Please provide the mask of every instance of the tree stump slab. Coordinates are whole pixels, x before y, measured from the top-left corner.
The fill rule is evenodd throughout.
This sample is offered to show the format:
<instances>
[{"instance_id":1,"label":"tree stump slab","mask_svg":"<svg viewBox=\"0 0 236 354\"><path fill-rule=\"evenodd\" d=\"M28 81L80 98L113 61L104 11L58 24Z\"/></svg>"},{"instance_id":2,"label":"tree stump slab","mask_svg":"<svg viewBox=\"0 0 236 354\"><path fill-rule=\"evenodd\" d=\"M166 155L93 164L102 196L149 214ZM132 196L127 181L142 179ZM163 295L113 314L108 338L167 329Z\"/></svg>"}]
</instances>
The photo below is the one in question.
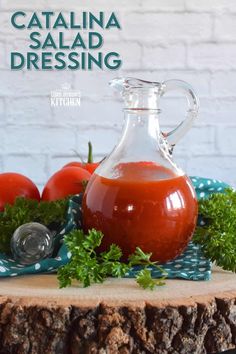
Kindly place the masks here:
<instances>
[{"instance_id":1,"label":"tree stump slab","mask_svg":"<svg viewBox=\"0 0 236 354\"><path fill-rule=\"evenodd\" d=\"M133 279L108 279L104 284L94 285L88 288L82 288L77 285L64 289L59 289L55 274L27 276L0 280L0 354L27 354L114 354L118 353L125 354L131 353L138 354L152 353L159 354L194 354L215 353L236 347L236 275L219 269L214 269L211 281L201 281L167 280L165 286L152 291L144 290L138 287Z\"/></svg>"}]
</instances>

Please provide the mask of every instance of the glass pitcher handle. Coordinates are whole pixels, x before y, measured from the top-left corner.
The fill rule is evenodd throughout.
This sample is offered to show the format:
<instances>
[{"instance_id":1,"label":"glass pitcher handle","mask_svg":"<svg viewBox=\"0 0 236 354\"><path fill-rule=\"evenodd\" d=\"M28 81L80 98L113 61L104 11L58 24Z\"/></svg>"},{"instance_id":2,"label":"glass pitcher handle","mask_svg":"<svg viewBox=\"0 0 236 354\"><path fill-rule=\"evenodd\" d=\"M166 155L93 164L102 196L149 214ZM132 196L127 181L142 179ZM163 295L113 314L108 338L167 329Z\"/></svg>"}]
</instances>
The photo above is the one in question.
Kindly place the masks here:
<instances>
[{"instance_id":1,"label":"glass pitcher handle","mask_svg":"<svg viewBox=\"0 0 236 354\"><path fill-rule=\"evenodd\" d=\"M182 91L185 95L187 99L188 105L187 116L176 128L171 131L167 133L163 134L167 139L167 140L170 145L172 150L176 143L186 134L188 130L192 127L193 123L197 116L199 107L199 102L198 98L189 84L184 81L180 80L167 80L161 84L161 96L170 91Z\"/></svg>"}]
</instances>

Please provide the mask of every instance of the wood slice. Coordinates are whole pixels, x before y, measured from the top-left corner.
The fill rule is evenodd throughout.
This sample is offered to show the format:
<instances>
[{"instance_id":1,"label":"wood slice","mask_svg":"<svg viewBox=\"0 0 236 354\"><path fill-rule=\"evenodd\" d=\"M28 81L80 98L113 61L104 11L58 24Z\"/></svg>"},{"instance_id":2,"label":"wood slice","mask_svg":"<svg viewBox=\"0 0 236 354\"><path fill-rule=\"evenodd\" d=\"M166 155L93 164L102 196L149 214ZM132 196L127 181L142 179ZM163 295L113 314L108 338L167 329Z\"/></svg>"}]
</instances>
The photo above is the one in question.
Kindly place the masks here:
<instances>
[{"instance_id":1,"label":"wood slice","mask_svg":"<svg viewBox=\"0 0 236 354\"><path fill-rule=\"evenodd\" d=\"M195 354L214 353L236 347L236 275L215 268L211 281L198 282L179 280L168 280L166 285L153 291L144 290L139 288L133 279L108 279L103 285L94 285L88 288L82 288L75 286L65 289L58 289L56 275L35 275L1 280L0 295L0 354L25 354L29 353L42 354L114 354L119 353L124 354L133 353L142 354L146 353L167 354Z\"/></svg>"}]
</instances>

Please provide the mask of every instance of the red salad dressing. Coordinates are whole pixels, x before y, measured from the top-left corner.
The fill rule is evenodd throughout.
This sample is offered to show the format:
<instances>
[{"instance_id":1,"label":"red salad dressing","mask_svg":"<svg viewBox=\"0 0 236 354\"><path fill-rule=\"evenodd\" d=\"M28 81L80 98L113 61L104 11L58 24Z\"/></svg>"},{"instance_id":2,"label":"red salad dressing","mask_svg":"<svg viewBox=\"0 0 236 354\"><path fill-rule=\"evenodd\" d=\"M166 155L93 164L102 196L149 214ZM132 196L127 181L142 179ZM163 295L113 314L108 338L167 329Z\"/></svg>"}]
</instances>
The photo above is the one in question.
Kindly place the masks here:
<instances>
[{"instance_id":1,"label":"red salad dressing","mask_svg":"<svg viewBox=\"0 0 236 354\"><path fill-rule=\"evenodd\" d=\"M94 174L91 179L86 190L83 201L83 220L85 232L94 227L104 233L103 245L101 251L105 250L110 244L115 243L121 247L125 258L134 251L137 246L146 252L152 252L152 260L164 262L174 258L182 252L190 240L195 228L197 217L197 201L194 189L187 176L177 176L170 170L150 162L139 162L137 163L125 163L118 165L115 171L116 178L110 179Z\"/></svg>"}]
</instances>

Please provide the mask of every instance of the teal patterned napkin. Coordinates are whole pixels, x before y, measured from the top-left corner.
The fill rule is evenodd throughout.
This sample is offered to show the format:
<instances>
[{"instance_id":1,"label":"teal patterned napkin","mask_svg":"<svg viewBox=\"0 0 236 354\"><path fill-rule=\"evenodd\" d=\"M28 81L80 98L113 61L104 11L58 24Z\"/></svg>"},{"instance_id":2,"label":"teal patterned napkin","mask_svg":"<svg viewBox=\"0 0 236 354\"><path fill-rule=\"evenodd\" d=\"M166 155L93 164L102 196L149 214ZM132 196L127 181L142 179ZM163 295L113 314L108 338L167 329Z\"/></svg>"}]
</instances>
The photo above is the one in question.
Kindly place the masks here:
<instances>
[{"instance_id":1,"label":"teal patterned napkin","mask_svg":"<svg viewBox=\"0 0 236 354\"><path fill-rule=\"evenodd\" d=\"M33 274L49 272L53 272L59 267L68 263L71 256L63 242L63 237L73 229L81 227L81 219L82 215L81 210L81 196L75 196L69 201L69 205L67 213L67 221L64 227L57 235L57 240L61 245L56 257L51 258L47 258L33 265L22 265L16 262L5 254L0 254L0 277L5 277L22 275L27 274ZM209 280L211 273L211 262L204 257L200 246L190 242L186 250L177 258L162 265L162 266L167 273L169 278L181 278L191 280ZM196 191L198 199L207 197L211 194L224 192L224 190L228 185L218 180L198 177L191 177L192 182ZM130 278L134 277L140 267L136 266L125 276ZM158 270L151 267L153 277L159 277L162 275Z\"/></svg>"}]
</instances>

